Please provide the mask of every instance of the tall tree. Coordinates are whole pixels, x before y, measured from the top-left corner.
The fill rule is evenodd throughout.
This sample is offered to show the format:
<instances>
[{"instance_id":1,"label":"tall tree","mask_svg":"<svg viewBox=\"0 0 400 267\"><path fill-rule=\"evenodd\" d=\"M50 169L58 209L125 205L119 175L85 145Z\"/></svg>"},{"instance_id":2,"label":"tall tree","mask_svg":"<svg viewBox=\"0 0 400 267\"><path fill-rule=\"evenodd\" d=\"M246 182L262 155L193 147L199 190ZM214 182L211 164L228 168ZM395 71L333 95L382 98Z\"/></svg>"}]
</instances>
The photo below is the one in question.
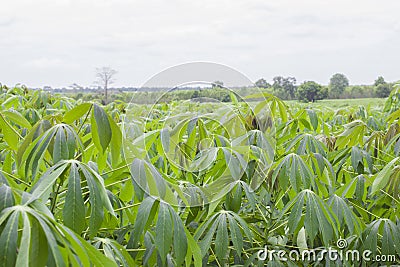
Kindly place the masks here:
<instances>
[{"instance_id":1,"label":"tall tree","mask_svg":"<svg viewBox=\"0 0 400 267\"><path fill-rule=\"evenodd\" d=\"M100 68L96 68L96 83L104 89L105 97L105 103L109 102L108 101L108 88L115 80L114 76L117 74L117 71L113 69L110 67L102 67Z\"/></svg>"},{"instance_id":2,"label":"tall tree","mask_svg":"<svg viewBox=\"0 0 400 267\"><path fill-rule=\"evenodd\" d=\"M386 82L384 78L385 77L379 76L374 82L374 86L377 86L381 85L386 84Z\"/></svg>"},{"instance_id":3,"label":"tall tree","mask_svg":"<svg viewBox=\"0 0 400 267\"><path fill-rule=\"evenodd\" d=\"M273 84L272 86L274 90L279 96L283 98L294 99L296 95L296 79L293 77L287 77L277 76L273 78Z\"/></svg>"},{"instance_id":4,"label":"tall tree","mask_svg":"<svg viewBox=\"0 0 400 267\"><path fill-rule=\"evenodd\" d=\"M255 86L259 87L260 88L267 88L272 86L263 78L260 79L255 82Z\"/></svg>"},{"instance_id":5,"label":"tall tree","mask_svg":"<svg viewBox=\"0 0 400 267\"><path fill-rule=\"evenodd\" d=\"M317 100L323 99L327 97L327 88L325 88L321 85L313 81L307 81L300 85L297 89L297 94L298 100L306 102L313 102Z\"/></svg>"},{"instance_id":6,"label":"tall tree","mask_svg":"<svg viewBox=\"0 0 400 267\"><path fill-rule=\"evenodd\" d=\"M342 95L344 91L349 85L349 81L347 77L343 74L339 73L335 73L330 79L329 87L332 95L335 98L337 98Z\"/></svg>"},{"instance_id":7,"label":"tall tree","mask_svg":"<svg viewBox=\"0 0 400 267\"><path fill-rule=\"evenodd\" d=\"M381 98L385 98L389 96L392 90L392 86L390 84L386 83L382 84L380 84L376 86L376 90L375 92L377 97Z\"/></svg>"}]
</instances>

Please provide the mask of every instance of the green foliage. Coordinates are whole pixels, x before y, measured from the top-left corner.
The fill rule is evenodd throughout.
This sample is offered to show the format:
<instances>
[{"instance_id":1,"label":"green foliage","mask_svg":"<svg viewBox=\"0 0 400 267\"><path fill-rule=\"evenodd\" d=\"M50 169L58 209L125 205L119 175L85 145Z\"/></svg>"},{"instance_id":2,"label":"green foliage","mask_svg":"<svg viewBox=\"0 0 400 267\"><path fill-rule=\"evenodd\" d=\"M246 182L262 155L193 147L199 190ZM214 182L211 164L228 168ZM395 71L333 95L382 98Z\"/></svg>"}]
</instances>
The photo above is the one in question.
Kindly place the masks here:
<instances>
[{"instance_id":1,"label":"green foliage","mask_svg":"<svg viewBox=\"0 0 400 267\"><path fill-rule=\"evenodd\" d=\"M255 86L256 86L260 88L268 88L272 86L263 78L260 79L255 82Z\"/></svg>"},{"instance_id":2,"label":"green foliage","mask_svg":"<svg viewBox=\"0 0 400 267\"><path fill-rule=\"evenodd\" d=\"M297 89L295 85L297 80L293 77L286 77L278 76L273 78L273 82L272 87L277 96L286 99L295 99L296 93L296 89Z\"/></svg>"},{"instance_id":3,"label":"green foliage","mask_svg":"<svg viewBox=\"0 0 400 267\"><path fill-rule=\"evenodd\" d=\"M323 99L327 97L327 89L313 81L307 81L300 85L297 89L297 97L300 101L309 102L314 102L314 101Z\"/></svg>"},{"instance_id":4,"label":"green foliage","mask_svg":"<svg viewBox=\"0 0 400 267\"><path fill-rule=\"evenodd\" d=\"M392 89L392 86L390 84L384 83L386 84L380 84L376 86L376 96L380 98L385 98L389 96Z\"/></svg>"},{"instance_id":5,"label":"green foliage","mask_svg":"<svg viewBox=\"0 0 400 267\"><path fill-rule=\"evenodd\" d=\"M339 73L335 73L330 79L329 87L330 89L330 94L335 98L337 98L341 96L345 90L349 85L349 81L347 77L343 74Z\"/></svg>"},{"instance_id":6,"label":"green foliage","mask_svg":"<svg viewBox=\"0 0 400 267\"><path fill-rule=\"evenodd\" d=\"M330 104L285 102L264 90L259 94L248 94L248 98L261 100L249 105L230 94L215 92L216 97L229 97L230 103L204 103L189 101L161 103L152 107L115 102L106 106L37 91L30 91L23 87L8 88L3 86L0 104L0 266L230 266L261 266L265 263L257 259L258 252L266 246L270 250L299 251L336 246L336 239L345 238L348 242L348 249L369 249L374 255L397 255L397 262L386 262L381 264L399 264L400 248L400 111L400 94L396 86L383 106L348 104L333 108ZM322 98L324 88L312 81L299 86L297 93L307 102ZM333 264L324 258L319 262L306 262L311 265ZM276 259L267 264L298 264L300 262L280 262ZM350 266L355 263L344 261L335 264ZM356 264L368 266L377 262L362 262Z\"/></svg>"},{"instance_id":7,"label":"green foliage","mask_svg":"<svg viewBox=\"0 0 400 267\"><path fill-rule=\"evenodd\" d=\"M380 76L374 81L374 86L376 86L376 87L382 84L386 84L386 80L385 82L384 77Z\"/></svg>"}]
</instances>

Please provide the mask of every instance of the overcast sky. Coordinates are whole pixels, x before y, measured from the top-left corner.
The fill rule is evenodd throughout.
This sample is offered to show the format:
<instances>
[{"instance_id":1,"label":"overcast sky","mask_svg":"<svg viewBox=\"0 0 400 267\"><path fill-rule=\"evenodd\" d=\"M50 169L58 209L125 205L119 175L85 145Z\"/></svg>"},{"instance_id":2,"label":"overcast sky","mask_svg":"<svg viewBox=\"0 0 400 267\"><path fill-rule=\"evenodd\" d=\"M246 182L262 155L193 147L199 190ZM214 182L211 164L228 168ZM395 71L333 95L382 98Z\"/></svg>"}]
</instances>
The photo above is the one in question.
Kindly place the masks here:
<instances>
[{"instance_id":1,"label":"overcast sky","mask_svg":"<svg viewBox=\"0 0 400 267\"><path fill-rule=\"evenodd\" d=\"M261 77L270 80L276 75L293 76L299 81L312 80L326 84L333 73L340 72L345 74L353 84L371 84L378 75L383 75L387 81L400 80L400 39L399 0L334 0L284 1L248 0L207 0L203 1L177 0L145 0L139 1L113 0L2 0L0 7L0 82L9 85L20 83L33 87L48 85L55 87L68 86L75 83L85 86L93 85L96 67L110 66L118 71L116 86L139 86L156 73L170 66L193 61L205 61L225 64L245 74L254 81Z\"/></svg>"}]
</instances>

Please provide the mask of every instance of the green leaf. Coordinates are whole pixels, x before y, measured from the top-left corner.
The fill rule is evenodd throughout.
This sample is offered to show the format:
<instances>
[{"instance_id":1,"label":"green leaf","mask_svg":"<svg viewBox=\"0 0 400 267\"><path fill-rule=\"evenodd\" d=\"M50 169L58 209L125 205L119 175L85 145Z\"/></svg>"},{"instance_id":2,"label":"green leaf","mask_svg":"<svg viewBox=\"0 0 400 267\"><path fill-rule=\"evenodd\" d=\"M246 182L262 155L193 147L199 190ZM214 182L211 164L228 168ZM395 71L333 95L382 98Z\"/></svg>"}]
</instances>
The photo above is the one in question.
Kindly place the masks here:
<instances>
[{"instance_id":1,"label":"green leaf","mask_svg":"<svg viewBox=\"0 0 400 267\"><path fill-rule=\"evenodd\" d=\"M113 266L117 267L118 265L112 260L108 258L97 250L97 249L88 243L88 242L78 235L75 235L67 229L66 228L62 228L62 230L68 233L72 237L68 237L68 235L66 235L71 241L74 240L78 244L74 247L77 247L77 245L81 245L87 255L88 259L92 265L93 266L100 266L109 267L107 266L113 267Z\"/></svg>"},{"instance_id":2,"label":"green leaf","mask_svg":"<svg viewBox=\"0 0 400 267\"><path fill-rule=\"evenodd\" d=\"M32 127L28 120L27 121L25 117L23 117L18 111L12 110L8 111L4 111L3 113L9 120L18 125L28 129L31 129Z\"/></svg>"},{"instance_id":3,"label":"green leaf","mask_svg":"<svg viewBox=\"0 0 400 267\"><path fill-rule=\"evenodd\" d=\"M89 235L90 237L94 237L97 233L99 229L100 228L104 218L103 201L103 197L101 193L101 190L95 180L93 176L85 170L84 169L82 170L86 178L87 183L90 191L89 200L91 208L91 211L89 221Z\"/></svg>"},{"instance_id":4,"label":"green leaf","mask_svg":"<svg viewBox=\"0 0 400 267\"><path fill-rule=\"evenodd\" d=\"M204 257L207 252L210 248L212 240L213 237L219 223L219 217L216 219L215 219L210 228L209 228L207 233L200 242L199 245L201 249L202 253L202 257ZM205 222L203 232L207 226L212 220L214 217L214 216L209 219L209 220ZM198 228L200 229L196 232L195 239L196 237L196 236L200 236L202 231L202 228Z\"/></svg>"},{"instance_id":5,"label":"green leaf","mask_svg":"<svg viewBox=\"0 0 400 267\"><path fill-rule=\"evenodd\" d=\"M112 135L112 131L107 113L100 107L98 105L94 104L94 110L91 122L92 128L92 135L93 141L96 147L97 147L103 154L106 149L110 143Z\"/></svg>"},{"instance_id":6,"label":"green leaf","mask_svg":"<svg viewBox=\"0 0 400 267\"><path fill-rule=\"evenodd\" d=\"M22 244L19 249L16 264L16 266L24 266L28 267L30 263L29 260L30 257L29 253L31 248L31 224L27 213L22 213L23 221L23 227L21 240L21 244Z\"/></svg>"},{"instance_id":7,"label":"green leaf","mask_svg":"<svg viewBox=\"0 0 400 267\"><path fill-rule=\"evenodd\" d=\"M165 265L165 262L172 243L172 233L173 225L171 215L168 208L168 205L162 202L161 202L159 207L157 223L155 229L155 245L160 255L163 265Z\"/></svg>"},{"instance_id":8,"label":"green leaf","mask_svg":"<svg viewBox=\"0 0 400 267\"><path fill-rule=\"evenodd\" d=\"M42 229L39 227L38 223L33 223L31 226L31 240L30 255L30 259L29 259L32 266L45 266L48 256L48 248L47 241Z\"/></svg>"},{"instance_id":9,"label":"green leaf","mask_svg":"<svg viewBox=\"0 0 400 267\"><path fill-rule=\"evenodd\" d=\"M297 238L297 246L299 247L300 253L301 253L306 250L308 250L306 235L306 231L304 227L302 227L298 233Z\"/></svg>"},{"instance_id":10,"label":"green leaf","mask_svg":"<svg viewBox=\"0 0 400 267\"><path fill-rule=\"evenodd\" d=\"M169 210L171 215L173 219L174 227L173 248L176 264L177 266L181 266L183 264L188 248L188 243L184 227L182 221L178 215L175 211L171 206L169 206Z\"/></svg>"},{"instance_id":11,"label":"green leaf","mask_svg":"<svg viewBox=\"0 0 400 267\"><path fill-rule=\"evenodd\" d=\"M50 250L52 255L52 259L56 265L57 266L65 266L65 261L62 256L61 251L58 245L57 244L57 240L55 236L56 232L52 230L50 224L48 224L47 218L42 217L38 213L35 217L38 221L40 225L42 228L47 240L49 250Z\"/></svg>"},{"instance_id":12,"label":"green leaf","mask_svg":"<svg viewBox=\"0 0 400 267\"><path fill-rule=\"evenodd\" d=\"M121 130L120 129L116 123L109 117L109 120L112 133L111 138L110 149L111 147L111 154L112 162L113 166L117 166L119 162L119 160L121 156L122 136Z\"/></svg>"},{"instance_id":13,"label":"green leaf","mask_svg":"<svg viewBox=\"0 0 400 267\"><path fill-rule=\"evenodd\" d=\"M148 223L148 221L153 219L155 211L154 205L156 201L153 197L146 197L142 202L139 207L136 218L131 237L132 242L130 242L134 244L131 247L136 248L141 236L144 232Z\"/></svg>"},{"instance_id":14,"label":"green leaf","mask_svg":"<svg viewBox=\"0 0 400 267\"><path fill-rule=\"evenodd\" d=\"M0 214L3 209L10 207L14 205L14 198L12 193L12 189L10 187L3 184L3 185L0 186Z\"/></svg>"},{"instance_id":15,"label":"green leaf","mask_svg":"<svg viewBox=\"0 0 400 267\"><path fill-rule=\"evenodd\" d=\"M37 198L45 200L47 200L49 196L51 188L55 182L69 165L64 162L58 162L60 163L55 165L49 169L44 173L33 187L31 191L32 196L31 201L32 201Z\"/></svg>"},{"instance_id":16,"label":"green leaf","mask_svg":"<svg viewBox=\"0 0 400 267\"><path fill-rule=\"evenodd\" d=\"M12 150L16 151L18 150L18 145L19 137L16 131L5 119L1 113L0 116L0 129L2 129L2 132L5 140Z\"/></svg>"},{"instance_id":17,"label":"green leaf","mask_svg":"<svg viewBox=\"0 0 400 267\"><path fill-rule=\"evenodd\" d=\"M53 152L53 163L56 163L60 161L60 160L64 160L69 159L69 151L67 139L64 129L61 126L57 131L55 137Z\"/></svg>"},{"instance_id":18,"label":"green leaf","mask_svg":"<svg viewBox=\"0 0 400 267\"><path fill-rule=\"evenodd\" d=\"M65 199L65 204L63 210L63 214L64 224L79 234L85 229L85 208L84 201L82 196L81 181L78 167L74 164L71 164L71 167L68 182L68 188Z\"/></svg>"},{"instance_id":19,"label":"green leaf","mask_svg":"<svg viewBox=\"0 0 400 267\"><path fill-rule=\"evenodd\" d=\"M131 200L132 200L134 194L134 190L133 185L131 180L129 180L125 182L125 183L122 187L120 192L119 197L122 201L127 202Z\"/></svg>"},{"instance_id":20,"label":"green leaf","mask_svg":"<svg viewBox=\"0 0 400 267\"><path fill-rule=\"evenodd\" d=\"M308 115L310 119L311 125L312 125L314 130L317 130L318 126L318 119L317 115L314 110L308 109L306 109Z\"/></svg>"},{"instance_id":21,"label":"green leaf","mask_svg":"<svg viewBox=\"0 0 400 267\"><path fill-rule=\"evenodd\" d=\"M13 212L10 216L5 227L2 231L0 237L0 266L3 267L14 266L16 262L17 251L18 229L18 218L21 214L18 212Z\"/></svg>"},{"instance_id":22,"label":"green leaf","mask_svg":"<svg viewBox=\"0 0 400 267\"><path fill-rule=\"evenodd\" d=\"M92 105L91 103L84 103L75 107L64 114L64 116L63 121L68 124L69 124L80 118L88 112Z\"/></svg>"},{"instance_id":23,"label":"green leaf","mask_svg":"<svg viewBox=\"0 0 400 267\"><path fill-rule=\"evenodd\" d=\"M372 184L371 190L371 194L373 194L377 192L379 190L385 187L389 181L393 167L397 162L400 159L397 157L391 161L387 164L385 166L376 176Z\"/></svg>"},{"instance_id":24,"label":"green leaf","mask_svg":"<svg viewBox=\"0 0 400 267\"><path fill-rule=\"evenodd\" d=\"M366 231L367 234L366 235L364 243L364 249L372 251L373 255L376 255L377 249L378 248L377 243L377 239L380 223L381 225L381 220L376 220L378 221L373 221L368 227Z\"/></svg>"},{"instance_id":25,"label":"green leaf","mask_svg":"<svg viewBox=\"0 0 400 267\"><path fill-rule=\"evenodd\" d=\"M290 213L288 220L288 225L291 233L295 233L294 232L296 229L297 228L302 216L304 201L305 196L304 192L300 192L297 197L294 205Z\"/></svg>"},{"instance_id":26,"label":"green leaf","mask_svg":"<svg viewBox=\"0 0 400 267\"><path fill-rule=\"evenodd\" d=\"M313 244L315 238L319 231L319 218L317 215L317 211L319 208L313 197L308 194L307 193L306 210L306 211L304 219L304 224L306 231L310 238L311 244Z\"/></svg>"},{"instance_id":27,"label":"green leaf","mask_svg":"<svg viewBox=\"0 0 400 267\"><path fill-rule=\"evenodd\" d=\"M170 144L170 134L168 130L169 129L162 129L160 132L160 136L163 149L167 154L169 152Z\"/></svg>"},{"instance_id":28,"label":"green leaf","mask_svg":"<svg viewBox=\"0 0 400 267\"><path fill-rule=\"evenodd\" d=\"M185 262L186 260L186 267L190 267L191 266L192 258L194 259L194 266L197 267L201 267L202 265L202 255L201 250L197 242L186 228L184 228L185 233L188 241L188 250L191 252L186 254Z\"/></svg>"},{"instance_id":29,"label":"green leaf","mask_svg":"<svg viewBox=\"0 0 400 267\"><path fill-rule=\"evenodd\" d=\"M231 239L236 252L239 256L241 255L243 247L243 237L241 233L240 229L236 221L230 214L227 214L227 216L229 224Z\"/></svg>"},{"instance_id":30,"label":"green leaf","mask_svg":"<svg viewBox=\"0 0 400 267\"><path fill-rule=\"evenodd\" d=\"M229 240L228 237L228 233L226 219L226 214L222 213L220 216L216 235L215 244L216 244L215 249L216 256L221 260L224 260L226 257L228 249L228 244Z\"/></svg>"}]
</instances>

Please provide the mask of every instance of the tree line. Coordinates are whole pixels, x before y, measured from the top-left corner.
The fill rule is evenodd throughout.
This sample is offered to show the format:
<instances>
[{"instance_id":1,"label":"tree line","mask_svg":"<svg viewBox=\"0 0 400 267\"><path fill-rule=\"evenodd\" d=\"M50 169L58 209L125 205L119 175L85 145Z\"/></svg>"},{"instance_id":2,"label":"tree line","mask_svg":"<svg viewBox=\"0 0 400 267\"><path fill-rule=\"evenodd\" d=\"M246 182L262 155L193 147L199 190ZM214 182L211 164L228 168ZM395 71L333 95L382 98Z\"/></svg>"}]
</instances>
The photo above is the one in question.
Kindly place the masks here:
<instances>
[{"instance_id":1,"label":"tree line","mask_svg":"<svg viewBox=\"0 0 400 267\"><path fill-rule=\"evenodd\" d=\"M376 79L373 85L350 85L349 79L343 73L336 73L331 77L328 85L326 86L319 84L314 81L306 81L297 86L295 77L286 77L278 76L274 77L272 83L268 83L264 78L257 80L255 84L258 87L267 89L279 97L286 100L297 100L309 102L329 98L335 99L340 98L356 98L373 97L384 98L388 96L393 88L393 84L386 82L384 78L380 76Z\"/></svg>"},{"instance_id":2,"label":"tree line","mask_svg":"<svg viewBox=\"0 0 400 267\"><path fill-rule=\"evenodd\" d=\"M289 77L277 76L273 78L272 83L267 82L263 77L255 82L255 86L275 95L284 100L298 100L304 102L315 102L315 101L329 98L334 99L367 98L383 98L388 97L393 88L394 83L388 83L381 75L376 79L372 85L350 85L349 79L343 73L336 73L331 77L328 85L322 85L314 81L306 81L298 85L295 77ZM96 68L96 79L95 84L104 92L100 97L96 94L84 94L80 91L74 98L82 98L87 101L98 99L104 104L117 100L122 101L132 101L132 96L135 103L152 103L154 99L158 99L162 102L167 101L204 98L212 98L224 102L229 101L229 93L224 89L224 81L214 81L209 89L180 88L179 92L175 92L166 96L159 92L155 91L150 88L142 88L141 92L127 93L120 89L118 94L111 94L111 100L109 97L109 86L114 82L117 71L109 67ZM245 96L253 93L258 88L234 88L240 95Z\"/></svg>"}]
</instances>

